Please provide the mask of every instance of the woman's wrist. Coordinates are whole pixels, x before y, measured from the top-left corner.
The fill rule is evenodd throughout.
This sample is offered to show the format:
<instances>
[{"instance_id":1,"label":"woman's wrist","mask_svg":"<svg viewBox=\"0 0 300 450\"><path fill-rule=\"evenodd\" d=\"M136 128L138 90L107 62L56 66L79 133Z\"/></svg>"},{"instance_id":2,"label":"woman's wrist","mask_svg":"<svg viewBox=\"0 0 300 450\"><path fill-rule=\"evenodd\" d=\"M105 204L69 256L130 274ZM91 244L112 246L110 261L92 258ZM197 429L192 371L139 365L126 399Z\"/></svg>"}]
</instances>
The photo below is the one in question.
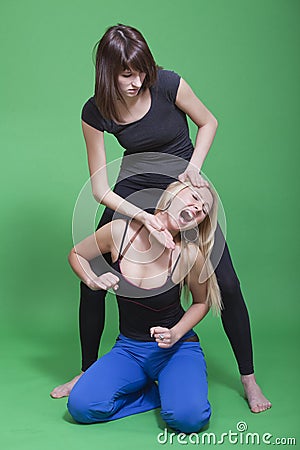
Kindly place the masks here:
<instances>
[{"instance_id":1,"label":"woman's wrist","mask_svg":"<svg viewBox=\"0 0 300 450\"><path fill-rule=\"evenodd\" d=\"M86 276L82 278L83 283L90 288L93 286L94 286L94 281L92 277L90 276Z\"/></svg>"},{"instance_id":2,"label":"woman's wrist","mask_svg":"<svg viewBox=\"0 0 300 450\"><path fill-rule=\"evenodd\" d=\"M142 210L139 210L141 211L137 213L134 217L134 219L138 220L140 222L143 224L144 224L148 213Z\"/></svg>"},{"instance_id":3,"label":"woman's wrist","mask_svg":"<svg viewBox=\"0 0 300 450\"><path fill-rule=\"evenodd\" d=\"M184 334L185 333L180 333L180 330L179 330L177 325L179 324L177 324L169 330L171 331L174 341L175 342L179 341Z\"/></svg>"},{"instance_id":4,"label":"woman's wrist","mask_svg":"<svg viewBox=\"0 0 300 450\"><path fill-rule=\"evenodd\" d=\"M81 278L81 281L89 287L91 288L91 287L95 286L96 281L98 277L91 269L86 269L88 268L84 269L84 272L80 278Z\"/></svg>"},{"instance_id":5,"label":"woman's wrist","mask_svg":"<svg viewBox=\"0 0 300 450\"><path fill-rule=\"evenodd\" d=\"M189 168L194 170L198 172L199 172L200 175L201 171L202 165L196 163L191 159L188 166Z\"/></svg>"}]
</instances>

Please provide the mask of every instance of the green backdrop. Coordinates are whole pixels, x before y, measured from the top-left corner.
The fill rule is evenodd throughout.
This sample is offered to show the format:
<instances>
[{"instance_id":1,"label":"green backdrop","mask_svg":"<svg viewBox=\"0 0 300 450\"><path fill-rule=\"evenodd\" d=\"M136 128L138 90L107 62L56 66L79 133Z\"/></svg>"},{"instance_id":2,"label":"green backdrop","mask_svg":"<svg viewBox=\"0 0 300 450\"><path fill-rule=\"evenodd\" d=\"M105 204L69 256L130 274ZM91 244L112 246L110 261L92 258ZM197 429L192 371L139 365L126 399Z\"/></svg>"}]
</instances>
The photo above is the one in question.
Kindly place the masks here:
<instances>
[{"instance_id":1,"label":"green backdrop","mask_svg":"<svg viewBox=\"0 0 300 450\"><path fill-rule=\"evenodd\" d=\"M208 365L209 379L209 396L213 410L209 431L218 435L236 429L237 422L246 421L249 432L268 433L280 438L297 437L299 420L299 344L298 233L299 227L298 194L299 147L298 143L299 81L299 0L186 0L154 0L150 3L131 1L105 2L101 0L3 0L0 7L1 43L1 188L1 342L1 448L17 450L104 448L152 449L162 447L155 439L163 426L155 411L105 424L89 426L77 426L66 412L66 399L54 400L49 397L50 389L76 375L80 367L80 358L77 319L78 309L78 283L67 263L67 254L72 245L71 224L73 210L77 196L88 175L85 148L80 125L80 113L83 103L92 95L94 78L92 48L108 26L119 22L135 26L143 32L159 64L182 75L219 121L219 129L203 170L219 190L227 215L228 241L249 309L252 326L257 378L273 405L271 410L259 415L252 414L244 400L235 361L219 320L210 316L198 328ZM117 332L116 304L110 295L101 353L110 349ZM113 137L107 136L106 143L109 161L121 156L122 151ZM167 446L180 449L183 445L176 442ZM226 441L221 448L231 448L234 444Z\"/></svg>"}]
</instances>

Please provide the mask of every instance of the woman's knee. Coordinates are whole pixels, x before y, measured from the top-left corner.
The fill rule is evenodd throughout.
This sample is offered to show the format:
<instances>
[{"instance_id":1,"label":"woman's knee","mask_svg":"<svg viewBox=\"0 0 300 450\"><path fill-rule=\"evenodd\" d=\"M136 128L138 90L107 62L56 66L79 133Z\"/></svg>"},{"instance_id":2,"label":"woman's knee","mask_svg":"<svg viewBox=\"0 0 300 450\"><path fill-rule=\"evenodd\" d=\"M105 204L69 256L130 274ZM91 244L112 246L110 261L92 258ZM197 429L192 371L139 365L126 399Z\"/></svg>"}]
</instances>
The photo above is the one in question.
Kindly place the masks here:
<instances>
[{"instance_id":1,"label":"woman's knee","mask_svg":"<svg viewBox=\"0 0 300 450\"><path fill-rule=\"evenodd\" d=\"M183 405L177 409L161 411L161 416L170 427L177 431L185 433L199 432L209 421L211 414L211 410L209 402L204 406L198 404L188 405Z\"/></svg>"},{"instance_id":2,"label":"woman's knee","mask_svg":"<svg viewBox=\"0 0 300 450\"><path fill-rule=\"evenodd\" d=\"M89 423L94 423L108 420L113 413L114 409L114 405L113 401L94 402L90 402L86 400L84 396L81 396L71 393L68 402L67 407L69 412L72 417L76 422L88 424Z\"/></svg>"}]
</instances>

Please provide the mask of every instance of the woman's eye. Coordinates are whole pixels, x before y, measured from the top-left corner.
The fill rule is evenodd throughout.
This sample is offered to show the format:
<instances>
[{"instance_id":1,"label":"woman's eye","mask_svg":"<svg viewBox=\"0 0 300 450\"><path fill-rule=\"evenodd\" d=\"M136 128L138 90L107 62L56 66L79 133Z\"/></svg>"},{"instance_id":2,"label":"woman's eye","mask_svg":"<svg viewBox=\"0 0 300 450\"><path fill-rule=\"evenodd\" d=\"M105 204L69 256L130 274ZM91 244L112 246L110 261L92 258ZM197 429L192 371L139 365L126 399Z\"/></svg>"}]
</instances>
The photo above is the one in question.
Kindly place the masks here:
<instances>
[{"instance_id":1,"label":"woman's eye","mask_svg":"<svg viewBox=\"0 0 300 450\"><path fill-rule=\"evenodd\" d=\"M202 210L205 215L207 215L209 210L209 206L206 204L205 203L202 207Z\"/></svg>"},{"instance_id":2,"label":"woman's eye","mask_svg":"<svg viewBox=\"0 0 300 450\"><path fill-rule=\"evenodd\" d=\"M131 76L131 73L126 74L128 73L124 74L123 73L123 77L128 78Z\"/></svg>"}]
</instances>

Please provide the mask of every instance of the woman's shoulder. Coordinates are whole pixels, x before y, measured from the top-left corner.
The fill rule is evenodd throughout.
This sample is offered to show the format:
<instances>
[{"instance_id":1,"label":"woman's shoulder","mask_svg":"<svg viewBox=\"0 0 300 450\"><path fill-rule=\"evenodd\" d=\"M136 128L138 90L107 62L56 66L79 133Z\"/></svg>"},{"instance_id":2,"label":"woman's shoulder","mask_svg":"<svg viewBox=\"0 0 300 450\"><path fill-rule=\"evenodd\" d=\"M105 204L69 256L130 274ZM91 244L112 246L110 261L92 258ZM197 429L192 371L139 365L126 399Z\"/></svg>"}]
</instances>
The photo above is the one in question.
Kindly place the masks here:
<instances>
[{"instance_id":1,"label":"woman's shoulder","mask_svg":"<svg viewBox=\"0 0 300 450\"><path fill-rule=\"evenodd\" d=\"M161 82L168 82L176 80L176 81L181 79L180 75L176 72L172 70L162 68L158 68L157 75L158 73L158 80Z\"/></svg>"},{"instance_id":2,"label":"woman's shoulder","mask_svg":"<svg viewBox=\"0 0 300 450\"><path fill-rule=\"evenodd\" d=\"M137 232L142 225L141 223L133 219L116 219L107 224L110 228L111 235L115 246L118 250L128 242L131 237Z\"/></svg>"},{"instance_id":3,"label":"woman's shoulder","mask_svg":"<svg viewBox=\"0 0 300 450\"><path fill-rule=\"evenodd\" d=\"M186 269L191 275L195 274L198 276L203 267L205 263L205 258L199 246L192 244L194 243L189 243L184 247L186 250L186 258L183 258L183 263L187 265Z\"/></svg>"},{"instance_id":4,"label":"woman's shoulder","mask_svg":"<svg viewBox=\"0 0 300 450\"><path fill-rule=\"evenodd\" d=\"M181 77L175 72L171 70L161 69L158 70L157 87L160 92L161 92L168 97L167 98L173 102L175 101L180 81Z\"/></svg>"},{"instance_id":5,"label":"woman's shoulder","mask_svg":"<svg viewBox=\"0 0 300 450\"><path fill-rule=\"evenodd\" d=\"M109 127L109 125L108 121L104 119L98 108L95 100L95 96L91 96L85 103L82 108L81 115L81 117L82 121L93 127L100 131L107 131Z\"/></svg>"},{"instance_id":6,"label":"woman's shoulder","mask_svg":"<svg viewBox=\"0 0 300 450\"><path fill-rule=\"evenodd\" d=\"M93 96L89 98L88 99L84 104L82 108L82 114L88 113L91 112L96 112L100 114L100 113L96 105L95 98L95 96Z\"/></svg>"},{"instance_id":7,"label":"woman's shoulder","mask_svg":"<svg viewBox=\"0 0 300 450\"><path fill-rule=\"evenodd\" d=\"M194 245L194 251L195 263L193 267L192 266L192 270L198 271L198 269L203 267L205 263L205 259L204 255L201 250L198 246Z\"/></svg>"}]
</instances>

